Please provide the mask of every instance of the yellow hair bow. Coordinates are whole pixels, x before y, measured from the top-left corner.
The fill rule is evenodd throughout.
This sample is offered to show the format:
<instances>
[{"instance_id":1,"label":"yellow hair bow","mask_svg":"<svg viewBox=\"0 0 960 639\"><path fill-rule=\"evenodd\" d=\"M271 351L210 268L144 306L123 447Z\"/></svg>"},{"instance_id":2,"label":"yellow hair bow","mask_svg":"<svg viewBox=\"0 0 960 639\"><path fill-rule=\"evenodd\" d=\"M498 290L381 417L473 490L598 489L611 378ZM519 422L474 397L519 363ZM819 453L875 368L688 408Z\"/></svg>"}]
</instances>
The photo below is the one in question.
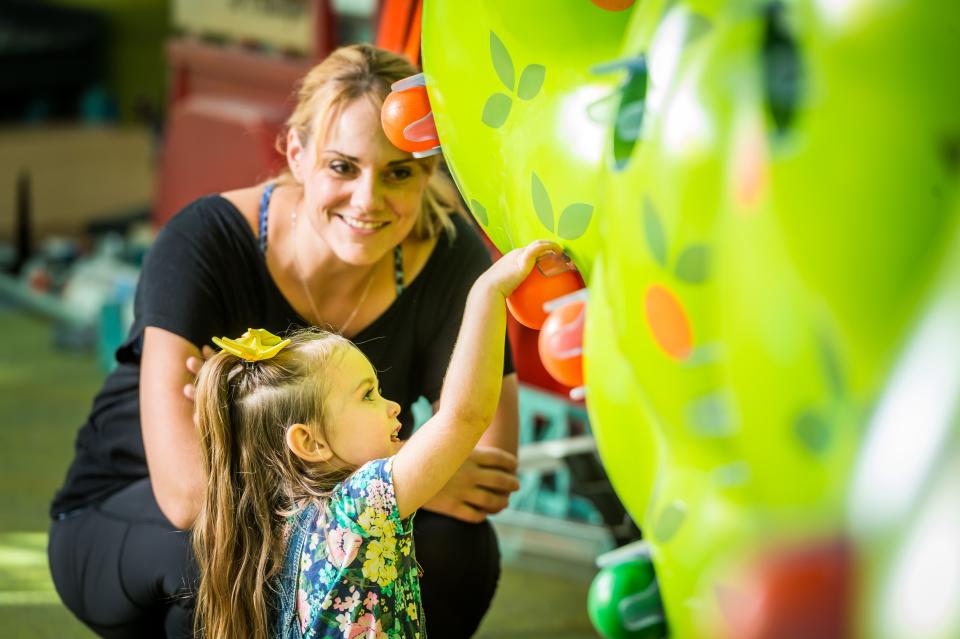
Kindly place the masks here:
<instances>
[{"instance_id":1,"label":"yellow hair bow","mask_svg":"<svg viewBox=\"0 0 960 639\"><path fill-rule=\"evenodd\" d=\"M234 339L213 337L212 341L224 350L247 361L259 361L272 358L286 346L290 343L291 339L282 339L264 329L257 329L249 328L240 338Z\"/></svg>"}]
</instances>

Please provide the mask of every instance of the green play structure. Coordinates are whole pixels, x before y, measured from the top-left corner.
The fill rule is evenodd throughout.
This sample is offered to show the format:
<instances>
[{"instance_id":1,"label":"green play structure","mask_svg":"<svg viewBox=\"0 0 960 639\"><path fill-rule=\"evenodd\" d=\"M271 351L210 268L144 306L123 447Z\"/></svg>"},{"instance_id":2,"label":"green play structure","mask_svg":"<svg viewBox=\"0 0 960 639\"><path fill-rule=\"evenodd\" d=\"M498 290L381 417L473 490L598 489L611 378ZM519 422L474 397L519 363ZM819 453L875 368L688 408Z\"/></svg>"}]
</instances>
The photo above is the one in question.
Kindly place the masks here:
<instances>
[{"instance_id":1,"label":"green play structure","mask_svg":"<svg viewBox=\"0 0 960 639\"><path fill-rule=\"evenodd\" d=\"M425 0L423 15L423 70L443 153L473 215L501 251L544 237L559 240L585 278L588 294L583 353L587 405L602 460L618 494L642 529L644 540L602 559L589 607L597 628L608 637L810 637L943 638L960 636L960 360L960 10L954 0L730 0Z\"/></svg>"}]
</instances>

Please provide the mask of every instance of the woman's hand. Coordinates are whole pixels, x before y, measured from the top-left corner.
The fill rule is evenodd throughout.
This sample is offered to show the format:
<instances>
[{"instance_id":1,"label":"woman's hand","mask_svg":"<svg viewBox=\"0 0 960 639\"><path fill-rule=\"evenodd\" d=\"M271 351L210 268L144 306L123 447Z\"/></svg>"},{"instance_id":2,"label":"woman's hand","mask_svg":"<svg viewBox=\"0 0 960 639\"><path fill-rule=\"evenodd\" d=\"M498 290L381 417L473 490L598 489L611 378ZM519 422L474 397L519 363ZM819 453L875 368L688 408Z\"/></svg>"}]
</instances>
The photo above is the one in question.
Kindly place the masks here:
<instances>
[{"instance_id":1,"label":"woman's hand","mask_svg":"<svg viewBox=\"0 0 960 639\"><path fill-rule=\"evenodd\" d=\"M192 356L187 358L185 364L187 369L193 376L195 381L204 362L215 354L214 349L208 345L204 345L202 349L200 358ZM195 384L192 382L185 385L182 390L185 397L191 401L195 401Z\"/></svg>"},{"instance_id":2,"label":"woman's hand","mask_svg":"<svg viewBox=\"0 0 960 639\"><path fill-rule=\"evenodd\" d=\"M442 514L470 523L478 523L484 521L488 515L496 514L507 507L510 494L519 488L519 482L516 475L517 467L517 457L500 449L480 445L473 450L468 458L436 496L422 506L427 510Z\"/></svg>"}]
</instances>

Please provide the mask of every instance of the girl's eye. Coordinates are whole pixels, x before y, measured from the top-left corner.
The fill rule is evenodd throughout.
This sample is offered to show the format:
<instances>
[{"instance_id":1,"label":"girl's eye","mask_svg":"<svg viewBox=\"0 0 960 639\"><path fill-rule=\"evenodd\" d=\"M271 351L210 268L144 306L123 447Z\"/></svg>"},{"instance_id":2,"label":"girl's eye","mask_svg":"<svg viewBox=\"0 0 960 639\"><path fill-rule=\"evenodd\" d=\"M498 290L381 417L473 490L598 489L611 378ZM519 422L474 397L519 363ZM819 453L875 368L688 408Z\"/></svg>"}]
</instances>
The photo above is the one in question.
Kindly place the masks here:
<instances>
[{"instance_id":1,"label":"girl's eye","mask_svg":"<svg viewBox=\"0 0 960 639\"><path fill-rule=\"evenodd\" d=\"M375 391L376 390L372 388L366 392L364 396L364 400L368 401L372 401L373 399L373 395Z\"/></svg>"}]
</instances>

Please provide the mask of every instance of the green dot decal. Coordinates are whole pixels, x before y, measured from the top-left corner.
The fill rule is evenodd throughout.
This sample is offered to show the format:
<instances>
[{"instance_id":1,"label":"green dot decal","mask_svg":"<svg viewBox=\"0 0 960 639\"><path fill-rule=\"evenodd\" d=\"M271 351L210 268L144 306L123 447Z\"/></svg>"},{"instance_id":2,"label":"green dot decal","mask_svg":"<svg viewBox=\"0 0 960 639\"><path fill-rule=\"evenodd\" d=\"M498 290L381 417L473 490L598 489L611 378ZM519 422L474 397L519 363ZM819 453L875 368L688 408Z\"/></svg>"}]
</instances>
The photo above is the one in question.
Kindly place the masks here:
<instances>
[{"instance_id":1,"label":"green dot decal","mask_svg":"<svg viewBox=\"0 0 960 639\"><path fill-rule=\"evenodd\" d=\"M726 465L715 468L711 473L711 477L718 488L726 488L730 487L741 486L749 482L750 478L750 468L746 462L738 461Z\"/></svg>"},{"instance_id":2,"label":"green dot decal","mask_svg":"<svg viewBox=\"0 0 960 639\"><path fill-rule=\"evenodd\" d=\"M710 248L704 245L691 245L682 251L675 268L675 274L679 280L692 284L700 284L707 280L709 276L710 266Z\"/></svg>"},{"instance_id":3,"label":"green dot decal","mask_svg":"<svg viewBox=\"0 0 960 639\"><path fill-rule=\"evenodd\" d=\"M574 240L582 236L586 231L590 223L594 208L592 205L584 203L574 203L565 208L560 217L557 230L557 234L562 238L568 240Z\"/></svg>"},{"instance_id":4,"label":"green dot decal","mask_svg":"<svg viewBox=\"0 0 960 639\"><path fill-rule=\"evenodd\" d=\"M500 93L493 93L488 99L483 109L482 120L486 125L492 128L499 128L504 124L510 112L512 104L512 98L506 94Z\"/></svg>"},{"instance_id":5,"label":"green dot decal","mask_svg":"<svg viewBox=\"0 0 960 639\"><path fill-rule=\"evenodd\" d=\"M687 406L686 415L690 429L698 436L709 438L730 436L734 433L735 425L732 412L726 394L721 391L708 394L695 399Z\"/></svg>"},{"instance_id":6,"label":"green dot decal","mask_svg":"<svg viewBox=\"0 0 960 639\"><path fill-rule=\"evenodd\" d=\"M678 501L674 501L669 504L661 511L654 528L654 538L661 543L666 543L672 539L680 529L685 520L687 510L684 504Z\"/></svg>"},{"instance_id":7,"label":"green dot decal","mask_svg":"<svg viewBox=\"0 0 960 639\"><path fill-rule=\"evenodd\" d=\"M945 136L940 144L940 155L944 164L949 172L954 173L960 169L960 135L955 136Z\"/></svg>"},{"instance_id":8,"label":"green dot decal","mask_svg":"<svg viewBox=\"0 0 960 639\"><path fill-rule=\"evenodd\" d=\"M525 67L521 74L517 92L517 96L523 100L531 100L538 94L543 84L545 73L545 66L538 64L530 64Z\"/></svg>"}]
</instances>

